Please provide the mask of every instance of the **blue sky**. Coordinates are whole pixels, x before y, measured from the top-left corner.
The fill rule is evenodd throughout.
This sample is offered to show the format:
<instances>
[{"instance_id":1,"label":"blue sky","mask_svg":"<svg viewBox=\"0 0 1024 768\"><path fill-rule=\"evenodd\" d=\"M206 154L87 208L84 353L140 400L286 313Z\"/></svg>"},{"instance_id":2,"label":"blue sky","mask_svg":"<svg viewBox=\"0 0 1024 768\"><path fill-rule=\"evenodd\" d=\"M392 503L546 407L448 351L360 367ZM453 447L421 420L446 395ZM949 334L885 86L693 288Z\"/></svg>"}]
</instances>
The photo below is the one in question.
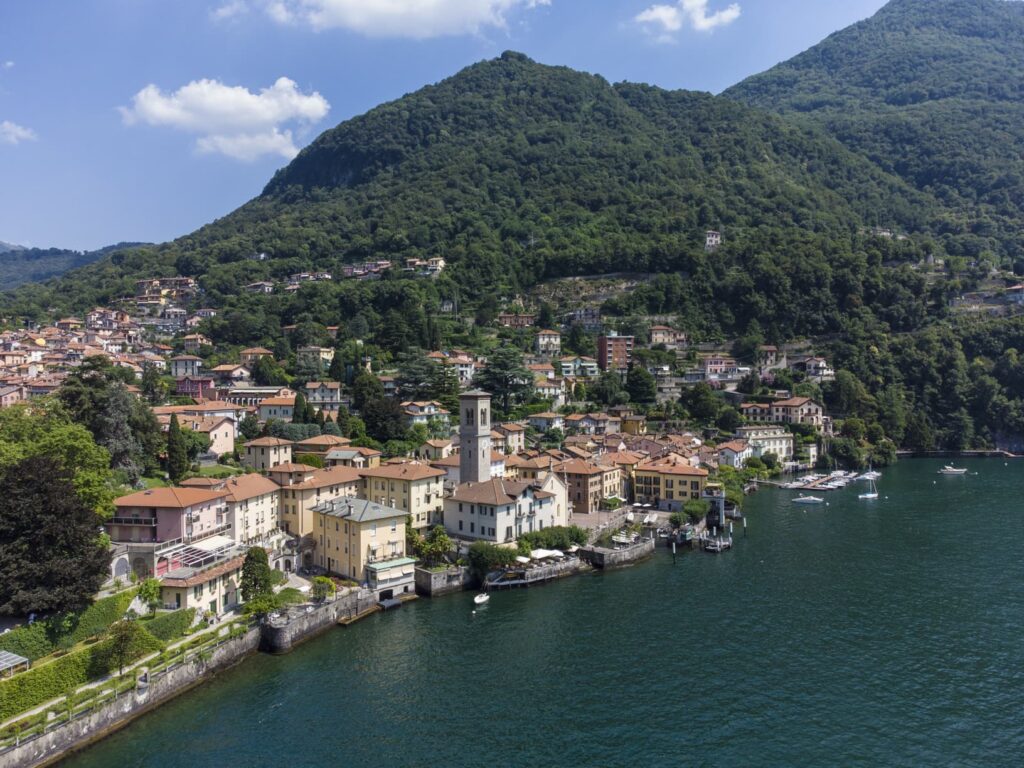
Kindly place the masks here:
<instances>
[{"instance_id":1,"label":"blue sky","mask_svg":"<svg viewBox=\"0 0 1024 768\"><path fill-rule=\"evenodd\" d=\"M0 240L43 247L93 248L123 240L163 241L184 235L256 196L276 169L324 129L507 49L519 50L539 61L598 73L613 82L624 80L715 92L797 53L836 30L876 12L883 0L562 0L3 0L0 4Z\"/></svg>"}]
</instances>

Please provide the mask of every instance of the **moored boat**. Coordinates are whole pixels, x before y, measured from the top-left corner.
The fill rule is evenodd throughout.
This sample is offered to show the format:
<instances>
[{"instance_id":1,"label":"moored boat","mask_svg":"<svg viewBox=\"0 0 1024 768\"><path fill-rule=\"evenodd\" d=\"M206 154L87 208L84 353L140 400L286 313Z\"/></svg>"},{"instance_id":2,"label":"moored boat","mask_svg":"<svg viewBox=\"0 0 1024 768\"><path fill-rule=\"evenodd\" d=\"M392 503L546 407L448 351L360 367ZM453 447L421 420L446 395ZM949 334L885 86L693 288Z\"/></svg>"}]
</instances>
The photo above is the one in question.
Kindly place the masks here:
<instances>
[{"instance_id":1,"label":"moored boat","mask_svg":"<svg viewBox=\"0 0 1024 768\"><path fill-rule=\"evenodd\" d=\"M951 465L945 465L942 469L938 471L938 474L947 475L964 475L968 472L966 468L958 468Z\"/></svg>"},{"instance_id":2,"label":"moored boat","mask_svg":"<svg viewBox=\"0 0 1024 768\"><path fill-rule=\"evenodd\" d=\"M474 598L474 603L477 605L482 605L487 603L490 599L490 595L486 593L478 593Z\"/></svg>"},{"instance_id":3,"label":"moored boat","mask_svg":"<svg viewBox=\"0 0 1024 768\"><path fill-rule=\"evenodd\" d=\"M807 495L802 495L792 499L792 502L798 504L820 504L824 502L824 498Z\"/></svg>"}]
</instances>

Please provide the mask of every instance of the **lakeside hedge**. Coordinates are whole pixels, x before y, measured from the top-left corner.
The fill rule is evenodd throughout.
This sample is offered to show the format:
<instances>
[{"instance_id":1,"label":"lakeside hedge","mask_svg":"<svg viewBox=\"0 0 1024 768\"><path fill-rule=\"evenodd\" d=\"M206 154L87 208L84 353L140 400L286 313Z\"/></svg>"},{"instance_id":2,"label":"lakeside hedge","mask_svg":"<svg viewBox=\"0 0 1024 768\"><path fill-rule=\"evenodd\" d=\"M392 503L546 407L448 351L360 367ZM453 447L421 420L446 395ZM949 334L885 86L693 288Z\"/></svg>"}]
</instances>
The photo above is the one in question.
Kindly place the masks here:
<instances>
[{"instance_id":1,"label":"lakeside hedge","mask_svg":"<svg viewBox=\"0 0 1024 768\"><path fill-rule=\"evenodd\" d=\"M187 629L192 625L195 615L195 608L189 608L158 615L151 619L143 622L144 628L155 637L165 643L184 635Z\"/></svg>"},{"instance_id":2,"label":"lakeside hedge","mask_svg":"<svg viewBox=\"0 0 1024 768\"><path fill-rule=\"evenodd\" d=\"M121 593L98 600L79 615L67 614L56 616L20 627L0 636L0 649L25 657L32 661L45 657L58 648L69 648L84 640L103 633L113 623L123 617L134 596L134 590L127 590Z\"/></svg>"},{"instance_id":3,"label":"lakeside hedge","mask_svg":"<svg viewBox=\"0 0 1024 768\"><path fill-rule=\"evenodd\" d=\"M108 640L72 652L26 671L0 683L0 719L6 719L58 697L70 693L80 686L108 674L114 665L111 659L111 644ZM162 649L164 644L140 625L127 656L132 660Z\"/></svg>"}]
</instances>

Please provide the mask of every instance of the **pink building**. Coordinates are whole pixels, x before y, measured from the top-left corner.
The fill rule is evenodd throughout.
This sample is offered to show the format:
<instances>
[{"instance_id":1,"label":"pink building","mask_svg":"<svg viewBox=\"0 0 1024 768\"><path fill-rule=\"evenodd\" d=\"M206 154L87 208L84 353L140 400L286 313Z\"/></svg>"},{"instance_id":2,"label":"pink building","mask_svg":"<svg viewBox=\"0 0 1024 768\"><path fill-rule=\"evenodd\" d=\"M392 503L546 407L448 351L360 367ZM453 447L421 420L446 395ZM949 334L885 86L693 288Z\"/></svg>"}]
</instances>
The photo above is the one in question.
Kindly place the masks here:
<instances>
[{"instance_id":1,"label":"pink building","mask_svg":"<svg viewBox=\"0 0 1024 768\"><path fill-rule=\"evenodd\" d=\"M176 545L192 543L230 532L226 501L228 491L194 488L155 488L123 496L115 501L115 514L104 526L112 541L128 544L134 558L133 567L136 572L162 574L176 567L170 559L158 555L167 548L161 545Z\"/></svg>"}]
</instances>

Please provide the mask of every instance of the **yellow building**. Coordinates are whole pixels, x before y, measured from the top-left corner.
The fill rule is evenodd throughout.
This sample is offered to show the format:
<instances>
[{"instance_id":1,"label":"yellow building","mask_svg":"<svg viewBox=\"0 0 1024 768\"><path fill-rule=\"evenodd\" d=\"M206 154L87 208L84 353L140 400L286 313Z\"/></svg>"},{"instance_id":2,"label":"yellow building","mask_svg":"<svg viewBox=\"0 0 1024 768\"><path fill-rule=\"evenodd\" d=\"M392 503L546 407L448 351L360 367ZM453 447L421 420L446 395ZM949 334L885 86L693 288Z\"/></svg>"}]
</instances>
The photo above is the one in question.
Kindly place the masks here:
<instances>
[{"instance_id":1,"label":"yellow building","mask_svg":"<svg viewBox=\"0 0 1024 768\"><path fill-rule=\"evenodd\" d=\"M268 474L281 488L281 525L287 533L297 536L307 536L316 533L316 520L312 511L315 506L324 502L342 497L358 497L362 489L362 478L356 469L341 466L318 470L308 466L295 464L284 464L272 469Z\"/></svg>"},{"instance_id":2,"label":"yellow building","mask_svg":"<svg viewBox=\"0 0 1024 768\"><path fill-rule=\"evenodd\" d=\"M443 504L443 482L445 471L420 462L397 463L359 470L364 479L363 497L378 504L402 510L411 518L413 528L419 530L441 524Z\"/></svg>"},{"instance_id":3,"label":"yellow building","mask_svg":"<svg viewBox=\"0 0 1024 768\"><path fill-rule=\"evenodd\" d=\"M258 471L267 470L278 464L286 463L292 461L292 442L269 436L256 439L245 443L245 465Z\"/></svg>"},{"instance_id":4,"label":"yellow building","mask_svg":"<svg viewBox=\"0 0 1024 768\"><path fill-rule=\"evenodd\" d=\"M364 584L381 599L392 598L400 594L414 592L414 558L406 557L405 546L406 511L360 499L335 499L315 506L317 547L315 559L317 564L329 572Z\"/></svg>"},{"instance_id":5,"label":"yellow building","mask_svg":"<svg viewBox=\"0 0 1024 768\"><path fill-rule=\"evenodd\" d=\"M695 467L687 460L674 454L664 458L647 461L637 465L634 470L634 490L635 502L640 504L651 503L659 509L669 511L680 511L687 501L700 498L708 476L707 470Z\"/></svg>"}]
</instances>

